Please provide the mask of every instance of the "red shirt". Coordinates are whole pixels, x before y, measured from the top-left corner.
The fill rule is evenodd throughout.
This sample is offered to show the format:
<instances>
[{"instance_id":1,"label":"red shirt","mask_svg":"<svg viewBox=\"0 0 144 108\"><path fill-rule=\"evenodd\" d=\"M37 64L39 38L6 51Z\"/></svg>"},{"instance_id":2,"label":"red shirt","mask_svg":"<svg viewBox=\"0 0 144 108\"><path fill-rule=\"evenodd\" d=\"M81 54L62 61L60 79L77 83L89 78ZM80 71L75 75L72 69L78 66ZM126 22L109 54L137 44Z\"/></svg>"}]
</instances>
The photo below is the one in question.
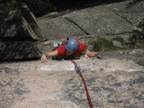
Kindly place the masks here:
<instances>
[{"instance_id":1,"label":"red shirt","mask_svg":"<svg viewBox=\"0 0 144 108\"><path fill-rule=\"evenodd\" d=\"M85 51L86 45L85 43L80 43L79 47L76 52L75 52L71 55L69 56L76 57L80 57L81 53ZM58 48L57 47L58 55L59 56L60 56L64 58L67 58L68 56L66 53L66 44L63 45Z\"/></svg>"}]
</instances>

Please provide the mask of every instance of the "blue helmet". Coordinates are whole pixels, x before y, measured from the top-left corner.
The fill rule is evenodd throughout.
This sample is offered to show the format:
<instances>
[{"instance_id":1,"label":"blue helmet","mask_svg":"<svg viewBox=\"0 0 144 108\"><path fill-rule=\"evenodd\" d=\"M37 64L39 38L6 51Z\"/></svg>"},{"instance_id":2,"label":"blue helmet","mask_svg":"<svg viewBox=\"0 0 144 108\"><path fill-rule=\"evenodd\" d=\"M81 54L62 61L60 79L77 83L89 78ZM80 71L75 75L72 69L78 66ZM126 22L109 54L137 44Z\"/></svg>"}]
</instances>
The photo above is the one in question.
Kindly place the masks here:
<instances>
[{"instance_id":1,"label":"blue helmet","mask_svg":"<svg viewBox=\"0 0 144 108\"><path fill-rule=\"evenodd\" d=\"M75 52L78 48L80 44L79 40L76 38L69 38L68 42L66 44L66 50L69 52Z\"/></svg>"}]
</instances>

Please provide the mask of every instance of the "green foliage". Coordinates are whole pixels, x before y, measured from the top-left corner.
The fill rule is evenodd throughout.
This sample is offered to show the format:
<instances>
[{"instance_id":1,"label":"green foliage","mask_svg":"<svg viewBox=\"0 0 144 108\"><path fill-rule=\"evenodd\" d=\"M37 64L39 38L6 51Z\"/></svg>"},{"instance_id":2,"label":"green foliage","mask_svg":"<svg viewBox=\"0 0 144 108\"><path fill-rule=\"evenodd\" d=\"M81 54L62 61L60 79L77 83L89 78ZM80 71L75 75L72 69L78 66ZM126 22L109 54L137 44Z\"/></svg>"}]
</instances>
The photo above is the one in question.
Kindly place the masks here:
<instances>
[{"instance_id":1,"label":"green foliage","mask_svg":"<svg viewBox=\"0 0 144 108\"><path fill-rule=\"evenodd\" d=\"M6 0L8 1L4 3L3 6L5 6L5 9L6 7L9 11L14 10L15 10L16 7L17 9L17 1L15 0Z\"/></svg>"},{"instance_id":2,"label":"green foliage","mask_svg":"<svg viewBox=\"0 0 144 108\"><path fill-rule=\"evenodd\" d=\"M9 0L11 1L7 3L13 7L15 7L17 5L17 1L15 0Z\"/></svg>"},{"instance_id":3,"label":"green foliage","mask_svg":"<svg viewBox=\"0 0 144 108\"><path fill-rule=\"evenodd\" d=\"M92 42L93 48L93 50L98 51L102 51L115 50L117 49L117 47L113 45L112 41L110 41L104 38L99 37L96 39L97 40Z\"/></svg>"},{"instance_id":4,"label":"green foliage","mask_svg":"<svg viewBox=\"0 0 144 108\"><path fill-rule=\"evenodd\" d=\"M52 3L48 0L22 0L19 2L23 3L27 4L27 5L33 13L37 16L38 16L42 15L51 11L55 11L56 9L56 7L52 5Z\"/></svg>"},{"instance_id":5,"label":"green foliage","mask_svg":"<svg viewBox=\"0 0 144 108\"><path fill-rule=\"evenodd\" d=\"M53 11L56 11L57 7L56 9L56 5L55 7L52 2L54 1L52 0L8 0L5 2L5 6L6 4L7 6L10 10L12 10L18 7L18 3L22 3L26 4L29 8L36 16L40 16L45 14L46 13Z\"/></svg>"},{"instance_id":6,"label":"green foliage","mask_svg":"<svg viewBox=\"0 0 144 108\"><path fill-rule=\"evenodd\" d=\"M124 39L121 37L115 37L117 38L114 38L112 39L118 41L122 43L124 42Z\"/></svg>"}]
</instances>

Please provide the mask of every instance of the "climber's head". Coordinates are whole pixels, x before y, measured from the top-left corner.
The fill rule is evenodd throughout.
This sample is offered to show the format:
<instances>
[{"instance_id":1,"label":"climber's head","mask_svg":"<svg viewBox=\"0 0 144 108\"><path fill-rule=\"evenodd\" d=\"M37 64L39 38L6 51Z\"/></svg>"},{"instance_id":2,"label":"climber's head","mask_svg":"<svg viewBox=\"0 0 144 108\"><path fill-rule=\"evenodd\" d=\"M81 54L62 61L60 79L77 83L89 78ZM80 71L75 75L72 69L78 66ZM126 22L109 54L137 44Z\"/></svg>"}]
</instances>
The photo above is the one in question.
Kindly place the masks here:
<instances>
[{"instance_id":1,"label":"climber's head","mask_svg":"<svg viewBox=\"0 0 144 108\"><path fill-rule=\"evenodd\" d=\"M76 38L69 38L68 42L66 44L66 51L70 53L75 53L73 52L77 51L78 48L80 44L79 40Z\"/></svg>"}]
</instances>

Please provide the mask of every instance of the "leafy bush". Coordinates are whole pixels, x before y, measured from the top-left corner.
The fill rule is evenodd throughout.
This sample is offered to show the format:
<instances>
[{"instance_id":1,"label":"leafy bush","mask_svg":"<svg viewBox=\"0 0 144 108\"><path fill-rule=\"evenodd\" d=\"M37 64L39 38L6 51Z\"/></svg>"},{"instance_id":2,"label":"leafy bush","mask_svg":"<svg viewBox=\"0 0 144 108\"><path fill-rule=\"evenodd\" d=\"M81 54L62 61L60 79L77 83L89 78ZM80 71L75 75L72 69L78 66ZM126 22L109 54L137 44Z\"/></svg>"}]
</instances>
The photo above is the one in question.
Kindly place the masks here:
<instances>
[{"instance_id":1,"label":"leafy bush","mask_svg":"<svg viewBox=\"0 0 144 108\"><path fill-rule=\"evenodd\" d=\"M98 51L103 51L114 50L119 49L117 47L113 45L112 41L110 41L104 38L99 37L96 39L97 40L92 42L93 48L93 50Z\"/></svg>"},{"instance_id":2,"label":"leafy bush","mask_svg":"<svg viewBox=\"0 0 144 108\"><path fill-rule=\"evenodd\" d=\"M27 4L31 11L37 16L39 16L49 12L49 11L53 11L56 10L56 7L52 5L52 3L48 0L20 0L21 3L23 3Z\"/></svg>"},{"instance_id":3,"label":"leafy bush","mask_svg":"<svg viewBox=\"0 0 144 108\"><path fill-rule=\"evenodd\" d=\"M124 39L121 37L117 37L115 38L112 39L120 42L123 43L124 43Z\"/></svg>"},{"instance_id":4,"label":"leafy bush","mask_svg":"<svg viewBox=\"0 0 144 108\"><path fill-rule=\"evenodd\" d=\"M2 4L6 4L9 9L12 10L13 8L17 8L18 7L18 3L22 3L26 4L29 8L36 16L40 16L45 14L51 11L55 11L56 9L56 8L52 3L53 0L52 1L50 0L7 0Z\"/></svg>"}]
</instances>

